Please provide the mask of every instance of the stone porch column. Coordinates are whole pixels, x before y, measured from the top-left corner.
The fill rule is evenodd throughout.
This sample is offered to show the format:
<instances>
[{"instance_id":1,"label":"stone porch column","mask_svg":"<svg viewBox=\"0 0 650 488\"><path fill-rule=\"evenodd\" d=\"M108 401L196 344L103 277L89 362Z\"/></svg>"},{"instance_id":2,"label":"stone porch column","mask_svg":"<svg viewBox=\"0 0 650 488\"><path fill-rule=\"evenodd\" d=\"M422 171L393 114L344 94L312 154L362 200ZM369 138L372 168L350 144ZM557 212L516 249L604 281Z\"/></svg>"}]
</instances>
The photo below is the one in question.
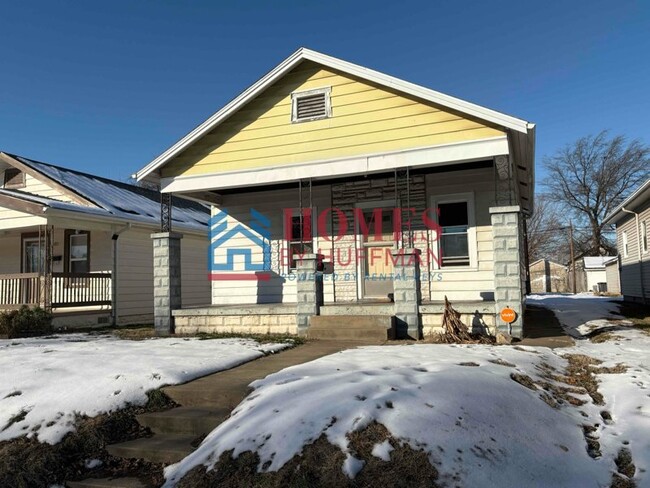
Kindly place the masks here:
<instances>
[{"instance_id":1,"label":"stone porch column","mask_svg":"<svg viewBox=\"0 0 650 488\"><path fill-rule=\"evenodd\" d=\"M490 208L493 238L494 260L495 304L497 331L506 332L517 338L522 338L523 328L524 279L522 274L524 254L525 253L523 237L523 217L519 206L501 206ZM509 325L500 319L500 311L507 307L513 309L516 313L516 320Z\"/></svg>"},{"instance_id":2,"label":"stone porch column","mask_svg":"<svg viewBox=\"0 0 650 488\"><path fill-rule=\"evenodd\" d=\"M306 254L302 255L295 255L297 282L296 286L297 290L296 318L299 335L306 335L310 324L310 318L315 315L319 315L320 311L320 307L323 303L323 287L322 274L317 272L317 266L323 260L323 255L319 254Z\"/></svg>"},{"instance_id":3,"label":"stone porch column","mask_svg":"<svg viewBox=\"0 0 650 488\"><path fill-rule=\"evenodd\" d=\"M422 335L419 308L421 301L420 274L420 250L412 248L392 250L394 279L394 310L396 321L396 338L422 339Z\"/></svg>"},{"instance_id":4,"label":"stone porch column","mask_svg":"<svg viewBox=\"0 0 650 488\"><path fill-rule=\"evenodd\" d=\"M154 323L156 335L168 335L174 332L172 310L181 308L181 244L182 234L173 232L152 233L153 244L154 276Z\"/></svg>"}]
</instances>

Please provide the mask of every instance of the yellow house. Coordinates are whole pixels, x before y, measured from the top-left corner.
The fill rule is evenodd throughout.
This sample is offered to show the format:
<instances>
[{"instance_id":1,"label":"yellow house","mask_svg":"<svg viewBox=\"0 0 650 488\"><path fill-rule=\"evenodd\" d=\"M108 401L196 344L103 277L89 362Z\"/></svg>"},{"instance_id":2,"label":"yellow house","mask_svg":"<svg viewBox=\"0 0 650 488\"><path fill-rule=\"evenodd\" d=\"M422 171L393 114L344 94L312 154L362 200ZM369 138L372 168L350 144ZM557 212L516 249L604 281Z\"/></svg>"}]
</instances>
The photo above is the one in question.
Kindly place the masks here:
<instances>
[{"instance_id":1,"label":"yellow house","mask_svg":"<svg viewBox=\"0 0 650 488\"><path fill-rule=\"evenodd\" d=\"M526 276L525 217L533 212L534 176L534 124L303 47L139 171L135 178L159 183L164 194L182 195L212 204L210 263L213 306L193 309L181 308L179 291L162 284L156 322L161 334L175 327L177 331L216 330L299 333L317 337L407 336L418 338L438 331L445 296L473 328L497 327L521 337ZM174 252L160 251L171 259L159 263L170 277L177 273ZM172 233L155 245L173 249L179 235ZM514 321L502 322L500 311L512 308Z\"/></svg>"}]
</instances>

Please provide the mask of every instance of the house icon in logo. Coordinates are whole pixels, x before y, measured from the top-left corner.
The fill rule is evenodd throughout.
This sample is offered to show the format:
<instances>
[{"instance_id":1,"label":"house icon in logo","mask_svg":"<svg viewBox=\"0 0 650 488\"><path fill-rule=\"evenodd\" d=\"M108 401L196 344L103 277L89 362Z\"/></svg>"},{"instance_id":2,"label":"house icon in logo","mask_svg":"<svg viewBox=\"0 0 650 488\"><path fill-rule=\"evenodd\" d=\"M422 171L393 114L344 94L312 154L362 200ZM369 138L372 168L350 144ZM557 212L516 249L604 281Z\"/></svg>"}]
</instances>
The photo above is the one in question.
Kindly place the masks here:
<instances>
[{"instance_id":1,"label":"house icon in logo","mask_svg":"<svg viewBox=\"0 0 650 488\"><path fill-rule=\"evenodd\" d=\"M228 229L228 214L221 209L209 220L209 233L210 239L208 268L211 280L270 280L271 258L270 233L270 219L251 207L250 212L251 220L248 227L239 222ZM239 241L236 247L227 247L235 238L239 240L243 237L247 242L247 247L242 247ZM236 270L236 257L239 257L238 262L243 261L243 269ZM219 260L216 255L218 249L225 249L225 261L222 253Z\"/></svg>"}]
</instances>

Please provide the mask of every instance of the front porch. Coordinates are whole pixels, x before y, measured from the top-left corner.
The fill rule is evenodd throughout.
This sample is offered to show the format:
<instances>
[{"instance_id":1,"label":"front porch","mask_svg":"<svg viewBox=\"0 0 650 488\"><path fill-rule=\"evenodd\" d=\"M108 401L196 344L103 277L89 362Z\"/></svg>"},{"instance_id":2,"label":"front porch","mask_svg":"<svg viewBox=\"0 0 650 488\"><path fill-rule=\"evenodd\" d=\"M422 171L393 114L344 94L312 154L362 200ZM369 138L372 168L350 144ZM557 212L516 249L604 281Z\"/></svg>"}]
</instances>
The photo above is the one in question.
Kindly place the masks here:
<instances>
[{"instance_id":1,"label":"front porch","mask_svg":"<svg viewBox=\"0 0 650 488\"><path fill-rule=\"evenodd\" d=\"M47 224L6 229L0 232L0 254L3 258L0 264L0 310L18 309L23 306L38 307L51 311L60 325L95 325L110 322L113 300L113 276L109 233L95 230L69 229Z\"/></svg>"},{"instance_id":2,"label":"front porch","mask_svg":"<svg viewBox=\"0 0 650 488\"><path fill-rule=\"evenodd\" d=\"M276 304L265 304L214 305L202 307L190 307L172 311L176 334L214 333L269 334L298 334L297 304ZM330 303L320 306L319 315L343 323L357 320L361 317L380 317L391 321L392 328L385 331L383 340L399 337L395 328L395 303L370 301L349 303ZM494 333L496 326L494 301L459 301L452 304L461 315L463 321L473 332L489 331ZM443 301L426 301L419 306L423 338L433 337L442 331ZM381 327L387 322L381 319L377 325Z\"/></svg>"}]
</instances>

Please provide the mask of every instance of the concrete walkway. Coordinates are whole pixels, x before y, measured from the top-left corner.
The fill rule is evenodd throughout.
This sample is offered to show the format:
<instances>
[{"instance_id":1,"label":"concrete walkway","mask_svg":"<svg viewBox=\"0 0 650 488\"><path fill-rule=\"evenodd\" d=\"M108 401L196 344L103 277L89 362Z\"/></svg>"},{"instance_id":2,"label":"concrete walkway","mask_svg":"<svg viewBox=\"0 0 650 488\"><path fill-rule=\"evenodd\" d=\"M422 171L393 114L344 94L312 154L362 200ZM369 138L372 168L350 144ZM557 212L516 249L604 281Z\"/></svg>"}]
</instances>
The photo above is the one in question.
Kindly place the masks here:
<instances>
[{"instance_id":1,"label":"concrete walkway","mask_svg":"<svg viewBox=\"0 0 650 488\"><path fill-rule=\"evenodd\" d=\"M107 446L107 451L113 456L125 458L143 459L150 462L170 464L181 460L196 448L204 436L225 420L231 412L251 391L248 385L255 380L263 378L280 370L363 344L359 342L325 341L312 341L294 348L265 356L225 371L218 372L180 385L166 387L162 390L181 406L161 412L146 413L137 417L140 424L149 428L155 435ZM116 478L112 479L89 479L77 482L67 482L70 488L138 488L143 486L138 480L131 478Z\"/></svg>"},{"instance_id":2,"label":"concrete walkway","mask_svg":"<svg viewBox=\"0 0 650 488\"><path fill-rule=\"evenodd\" d=\"M524 319L523 340L517 344L530 346L556 348L561 347L570 347L574 345L574 340L566 334L560 323L554 313L550 310L539 306L527 305Z\"/></svg>"}]
</instances>

